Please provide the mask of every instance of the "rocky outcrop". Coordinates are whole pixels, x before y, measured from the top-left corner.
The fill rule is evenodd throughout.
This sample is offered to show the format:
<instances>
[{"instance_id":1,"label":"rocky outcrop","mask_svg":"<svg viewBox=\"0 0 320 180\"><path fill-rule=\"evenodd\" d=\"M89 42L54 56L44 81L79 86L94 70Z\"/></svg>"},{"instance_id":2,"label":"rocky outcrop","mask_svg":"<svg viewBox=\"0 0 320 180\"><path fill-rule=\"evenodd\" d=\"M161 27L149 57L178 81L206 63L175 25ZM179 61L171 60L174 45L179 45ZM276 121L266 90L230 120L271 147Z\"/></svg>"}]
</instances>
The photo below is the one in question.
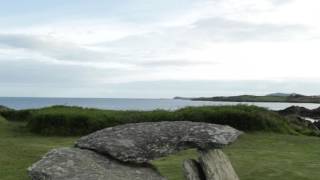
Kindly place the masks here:
<instances>
[{"instance_id":1,"label":"rocky outcrop","mask_svg":"<svg viewBox=\"0 0 320 180\"><path fill-rule=\"evenodd\" d=\"M231 163L229 159L221 150L215 149L214 150L204 151L200 152L200 156L199 161L200 163L207 180L239 180L238 176L233 168Z\"/></svg>"},{"instance_id":2,"label":"rocky outcrop","mask_svg":"<svg viewBox=\"0 0 320 180\"><path fill-rule=\"evenodd\" d=\"M285 116L288 121L292 124L294 124L296 128L301 129L305 128L312 132L312 134L316 135L320 135L320 121L319 123L320 115L320 108L312 109L312 110L302 107L296 106L292 106L282 110L278 111L280 114Z\"/></svg>"},{"instance_id":3,"label":"rocky outcrop","mask_svg":"<svg viewBox=\"0 0 320 180\"><path fill-rule=\"evenodd\" d=\"M313 114L312 110L310 110L306 108L298 106L291 106L287 108L279 111L278 112L283 115L297 115L305 117L312 117L313 115Z\"/></svg>"},{"instance_id":4,"label":"rocky outcrop","mask_svg":"<svg viewBox=\"0 0 320 180\"><path fill-rule=\"evenodd\" d=\"M315 135L320 135L320 131L316 124L317 121L314 120L309 118L303 117L296 115L290 115L286 116L287 121L295 127L296 129L297 130L301 132L301 131L305 131L306 129L313 133Z\"/></svg>"},{"instance_id":5,"label":"rocky outcrop","mask_svg":"<svg viewBox=\"0 0 320 180\"><path fill-rule=\"evenodd\" d=\"M155 170L151 167L133 166L126 165L119 162L111 159L105 156L100 155L92 151L87 150L83 150L76 148L63 148L59 149L55 149L46 154L41 160L28 169L31 179L36 180L130 180L164 180L164 178Z\"/></svg>"},{"instance_id":6,"label":"rocky outcrop","mask_svg":"<svg viewBox=\"0 0 320 180\"><path fill-rule=\"evenodd\" d=\"M317 121L312 124L319 129L320 129L320 121ZM319 132L319 134L320 134L320 133Z\"/></svg>"},{"instance_id":7,"label":"rocky outcrop","mask_svg":"<svg viewBox=\"0 0 320 180\"><path fill-rule=\"evenodd\" d=\"M292 106L282 110L278 111L280 114L285 115L298 115L303 117L307 117L315 119L320 119L320 107L315 109L308 109L304 107L296 106Z\"/></svg>"},{"instance_id":8,"label":"rocky outcrop","mask_svg":"<svg viewBox=\"0 0 320 180\"><path fill-rule=\"evenodd\" d=\"M109 155L121 161L125 162L144 163L157 158L169 155L184 149L193 148L203 149L220 148L231 143L237 139L241 132L231 127L213 124L193 122L183 121L179 121L175 122L152 122L132 124L128 124L104 129L91 134L80 139L76 143L76 147L93 150L99 153Z\"/></svg>"},{"instance_id":9,"label":"rocky outcrop","mask_svg":"<svg viewBox=\"0 0 320 180\"><path fill-rule=\"evenodd\" d=\"M183 172L185 179L186 180L205 180L205 176L204 175L202 169L200 165L197 161L192 159L188 159L183 161Z\"/></svg>"},{"instance_id":10,"label":"rocky outcrop","mask_svg":"<svg viewBox=\"0 0 320 180\"><path fill-rule=\"evenodd\" d=\"M209 149L215 148L220 148L235 141L241 132L233 128L226 126L204 123L198 123L182 121L178 122L165 122L147 123L129 124L105 129L86 136L78 140L75 148L67 148L55 149L46 154L43 158L28 169L29 175L32 180L135 180L165 180L149 162L152 159L168 155L181 150L189 148L197 148L201 152L200 163L194 160L188 160L184 162L184 170L186 178L192 180L217 180L211 178L229 178L234 177L234 172L231 165L221 151L209 151ZM236 180L234 179L224 179L227 180ZM230 173L230 175L225 174Z\"/></svg>"}]
</instances>

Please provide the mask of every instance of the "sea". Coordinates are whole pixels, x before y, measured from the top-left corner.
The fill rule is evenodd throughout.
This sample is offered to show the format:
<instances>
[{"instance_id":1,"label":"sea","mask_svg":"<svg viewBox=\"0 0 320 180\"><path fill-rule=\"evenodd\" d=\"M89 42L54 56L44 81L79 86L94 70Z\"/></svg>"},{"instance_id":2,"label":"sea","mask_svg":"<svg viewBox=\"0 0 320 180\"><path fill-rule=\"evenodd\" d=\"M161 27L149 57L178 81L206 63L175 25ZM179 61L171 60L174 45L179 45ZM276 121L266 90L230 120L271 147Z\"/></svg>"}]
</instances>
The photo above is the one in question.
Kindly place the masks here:
<instances>
[{"instance_id":1,"label":"sea","mask_svg":"<svg viewBox=\"0 0 320 180\"><path fill-rule=\"evenodd\" d=\"M320 104L308 103L283 103L249 102L227 102L205 101L193 101L189 100L169 99L144 99L122 98L44 98L22 97L0 97L0 105L1 105L18 110L39 108L51 106L56 105L75 106L79 106L89 108L94 108L114 110L139 110L144 111L160 109L167 110L174 110L185 107L192 106L203 106L234 105L241 104L254 105L267 108L271 110L279 110L284 109L291 106L299 106L304 107L310 109L314 109L320 107Z\"/></svg>"}]
</instances>

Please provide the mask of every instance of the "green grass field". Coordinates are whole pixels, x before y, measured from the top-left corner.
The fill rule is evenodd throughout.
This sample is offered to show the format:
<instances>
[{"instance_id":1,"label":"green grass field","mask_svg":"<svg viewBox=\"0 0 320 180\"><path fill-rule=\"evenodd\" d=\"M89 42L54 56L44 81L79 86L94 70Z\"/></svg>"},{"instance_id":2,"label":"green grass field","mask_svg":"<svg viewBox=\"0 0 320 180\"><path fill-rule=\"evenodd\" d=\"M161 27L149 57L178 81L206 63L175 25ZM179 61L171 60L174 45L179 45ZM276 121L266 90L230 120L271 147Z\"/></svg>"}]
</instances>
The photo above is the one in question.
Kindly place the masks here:
<instances>
[{"instance_id":1,"label":"green grass field","mask_svg":"<svg viewBox=\"0 0 320 180\"><path fill-rule=\"evenodd\" d=\"M239 138L236 143L223 150L227 153L232 162L233 165L241 180L317 180L320 176L319 167L320 169L320 138L315 137L299 136L286 135L262 133L257 133L253 134L246 134ZM188 150L173 156L160 159L154 162L157 166L162 174L173 180L179 180L183 179L181 173L181 164L182 160L191 157L197 157L195 150Z\"/></svg>"},{"instance_id":2,"label":"green grass field","mask_svg":"<svg viewBox=\"0 0 320 180\"><path fill-rule=\"evenodd\" d=\"M300 136L284 135L268 133L255 133L253 134L246 134L240 137L238 141L224 150L229 156L237 172L242 180L315 180L320 178L320 138L316 137ZM45 137L29 133L23 126L23 123L12 122L8 122L0 118L0 180L27 180L26 168L36 161L45 153L49 150L56 147L71 146L78 137ZM163 175L167 176L170 180L182 180L181 165L183 159L192 158L196 158L197 154L195 150L187 150L179 153L175 155L157 160L153 162L156 165Z\"/></svg>"},{"instance_id":3,"label":"green grass field","mask_svg":"<svg viewBox=\"0 0 320 180\"><path fill-rule=\"evenodd\" d=\"M28 133L23 123L19 123L7 122L0 117L0 180L27 180L26 168L34 162L38 160L45 153L49 150L56 147L68 146L72 145L76 138L50 137L43 137L35 135Z\"/></svg>"}]
</instances>

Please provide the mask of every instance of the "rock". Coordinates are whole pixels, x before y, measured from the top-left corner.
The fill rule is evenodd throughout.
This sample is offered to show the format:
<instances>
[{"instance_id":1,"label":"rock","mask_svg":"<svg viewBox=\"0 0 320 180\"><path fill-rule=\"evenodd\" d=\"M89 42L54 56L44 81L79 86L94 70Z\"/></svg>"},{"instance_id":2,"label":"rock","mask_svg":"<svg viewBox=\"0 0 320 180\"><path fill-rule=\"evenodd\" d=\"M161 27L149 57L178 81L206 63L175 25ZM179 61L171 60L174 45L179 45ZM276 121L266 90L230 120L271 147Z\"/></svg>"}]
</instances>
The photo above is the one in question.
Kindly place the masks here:
<instances>
[{"instance_id":1,"label":"rock","mask_svg":"<svg viewBox=\"0 0 320 180\"><path fill-rule=\"evenodd\" d=\"M148 167L124 165L117 161L98 154L92 151L87 150L83 150L76 148L63 148L59 149L55 149L46 154L41 160L28 169L28 173L32 180L130 180L165 180L156 170L151 167Z\"/></svg>"},{"instance_id":2,"label":"rock","mask_svg":"<svg viewBox=\"0 0 320 180\"><path fill-rule=\"evenodd\" d=\"M312 131L312 134L316 135L320 135L320 131L316 124L315 125L316 120L315 119L313 123L312 120L314 119L298 116L300 115L289 115L285 117L290 124L294 125L295 129L301 132L305 131L306 133L306 129L310 131L310 134Z\"/></svg>"},{"instance_id":3,"label":"rock","mask_svg":"<svg viewBox=\"0 0 320 180\"><path fill-rule=\"evenodd\" d=\"M203 150L213 148L220 148L236 140L241 133L241 132L228 126L218 125L206 123L202 123L183 121L178 121L174 122L153 122L130 124L107 128L96 132L81 138L76 142L76 147L92 150L102 154L109 155L121 161L125 162L144 163L154 159L168 155L184 149L193 148L197 148Z\"/></svg>"},{"instance_id":4,"label":"rock","mask_svg":"<svg viewBox=\"0 0 320 180\"><path fill-rule=\"evenodd\" d=\"M320 129L320 121L316 121L312 124L319 129Z\"/></svg>"},{"instance_id":5,"label":"rock","mask_svg":"<svg viewBox=\"0 0 320 180\"><path fill-rule=\"evenodd\" d=\"M320 119L320 107L315 109L311 109L311 110L304 107L295 106L291 106L283 110L278 111L280 114L285 115L298 115L303 117L307 117L315 119Z\"/></svg>"},{"instance_id":6,"label":"rock","mask_svg":"<svg viewBox=\"0 0 320 180\"><path fill-rule=\"evenodd\" d=\"M285 115L297 115L307 117L312 117L313 112L311 111L313 110L310 110L304 107L295 106L291 106L283 110L278 111L280 114Z\"/></svg>"},{"instance_id":7,"label":"rock","mask_svg":"<svg viewBox=\"0 0 320 180\"><path fill-rule=\"evenodd\" d=\"M186 180L205 180L205 177L199 163L195 160L190 159L188 160L184 160L183 163L183 171L185 179Z\"/></svg>"},{"instance_id":8,"label":"rock","mask_svg":"<svg viewBox=\"0 0 320 180\"><path fill-rule=\"evenodd\" d=\"M231 164L230 160L228 158L222 151L218 149L214 149L214 150L205 151L201 151L199 161L200 163L207 180L239 180L239 179Z\"/></svg>"},{"instance_id":9,"label":"rock","mask_svg":"<svg viewBox=\"0 0 320 180\"><path fill-rule=\"evenodd\" d=\"M316 119L320 119L320 107L317 108L312 110L312 118Z\"/></svg>"}]
</instances>

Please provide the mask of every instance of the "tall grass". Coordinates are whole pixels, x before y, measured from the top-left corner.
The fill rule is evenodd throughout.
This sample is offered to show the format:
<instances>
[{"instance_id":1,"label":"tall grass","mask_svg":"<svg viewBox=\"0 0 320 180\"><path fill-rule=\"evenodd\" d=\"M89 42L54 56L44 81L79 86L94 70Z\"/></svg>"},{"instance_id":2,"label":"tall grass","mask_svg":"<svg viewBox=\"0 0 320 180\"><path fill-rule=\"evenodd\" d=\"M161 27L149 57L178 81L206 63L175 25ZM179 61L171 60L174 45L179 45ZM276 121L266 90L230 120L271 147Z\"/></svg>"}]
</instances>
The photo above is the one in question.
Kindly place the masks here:
<instances>
[{"instance_id":1,"label":"tall grass","mask_svg":"<svg viewBox=\"0 0 320 180\"><path fill-rule=\"evenodd\" d=\"M0 125L6 123L6 121L0 114Z\"/></svg>"},{"instance_id":2,"label":"tall grass","mask_svg":"<svg viewBox=\"0 0 320 180\"><path fill-rule=\"evenodd\" d=\"M28 126L32 132L48 135L80 135L87 134L106 127L110 127L118 125L127 123L131 123L157 121L165 121L174 120L172 112L159 110L143 112L144 111L120 111L104 110L75 107L56 106L34 111L28 119Z\"/></svg>"},{"instance_id":3,"label":"tall grass","mask_svg":"<svg viewBox=\"0 0 320 180\"><path fill-rule=\"evenodd\" d=\"M254 106L242 105L237 105L235 106L215 106L189 107L173 111L158 110L152 111L126 111L104 110L76 107L56 106L34 110L25 110L22 114L20 111L16 111L16 115L13 113L5 118L10 119L11 116L16 121L26 120L28 128L33 132L45 135L83 135L108 127L110 127L127 123L149 122L170 121L188 121L214 123L217 124L228 125L240 130L249 132L256 131L262 131L284 133L298 133L284 117L275 112L270 111L266 109Z\"/></svg>"}]
</instances>

